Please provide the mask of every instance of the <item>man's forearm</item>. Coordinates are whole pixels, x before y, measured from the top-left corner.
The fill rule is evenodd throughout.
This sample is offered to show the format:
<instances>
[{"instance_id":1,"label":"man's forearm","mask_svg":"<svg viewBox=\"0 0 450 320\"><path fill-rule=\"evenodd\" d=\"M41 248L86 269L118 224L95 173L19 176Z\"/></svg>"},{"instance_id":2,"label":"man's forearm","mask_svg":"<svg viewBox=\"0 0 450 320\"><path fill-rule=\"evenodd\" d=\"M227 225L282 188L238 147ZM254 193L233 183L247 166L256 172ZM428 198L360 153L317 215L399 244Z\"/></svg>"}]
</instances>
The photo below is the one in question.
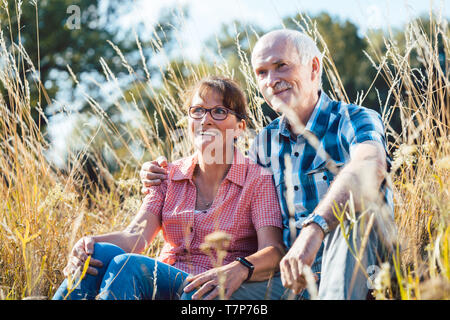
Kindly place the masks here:
<instances>
[{"instance_id":1,"label":"man's forearm","mask_svg":"<svg viewBox=\"0 0 450 320\"><path fill-rule=\"evenodd\" d=\"M341 210L347 204L350 199L350 195L352 195L352 204L357 212L363 210L363 204L374 200L383 179L383 176L379 174L379 163L371 159L366 161L350 162L336 177L327 194L315 209L315 214L322 216L327 222L330 230L334 230L340 222L335 215L335 209Z\"/></svg>"}]
</instances>

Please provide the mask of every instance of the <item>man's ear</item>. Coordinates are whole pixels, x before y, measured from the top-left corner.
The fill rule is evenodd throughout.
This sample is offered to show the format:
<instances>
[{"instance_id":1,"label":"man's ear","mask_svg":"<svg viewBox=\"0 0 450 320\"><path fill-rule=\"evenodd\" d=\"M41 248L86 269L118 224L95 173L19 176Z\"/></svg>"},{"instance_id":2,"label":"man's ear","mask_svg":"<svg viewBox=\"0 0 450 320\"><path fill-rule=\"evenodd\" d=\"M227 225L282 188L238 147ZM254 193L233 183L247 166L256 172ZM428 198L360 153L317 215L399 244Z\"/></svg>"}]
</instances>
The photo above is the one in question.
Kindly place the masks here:
<instances>
[{"instance_id":1,"label":"man's ear","mask_svg":"<svg viewBox=\"0 0 450 320\"><path fill-rule=\"evenodd\" d=\"M319 78L320 72L320 68L321 68L319 59L317 58L319 57L314 57L312 60L312 67L311 80L313 81L317 79L318 76Z\"/></svg>"}]
</instances>

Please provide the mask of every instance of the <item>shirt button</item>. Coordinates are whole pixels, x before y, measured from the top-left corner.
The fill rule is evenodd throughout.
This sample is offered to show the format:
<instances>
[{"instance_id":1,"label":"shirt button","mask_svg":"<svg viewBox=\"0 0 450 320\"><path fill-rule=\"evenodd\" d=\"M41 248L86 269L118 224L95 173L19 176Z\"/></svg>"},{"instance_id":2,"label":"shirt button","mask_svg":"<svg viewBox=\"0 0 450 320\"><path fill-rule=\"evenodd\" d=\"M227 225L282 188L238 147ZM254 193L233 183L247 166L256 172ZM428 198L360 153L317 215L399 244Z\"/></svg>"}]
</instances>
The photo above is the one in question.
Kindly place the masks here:
<instances>
[{"instance_id":1,"label":"shirt button","mask_svg":"<svg viewBox=\"0 0 450 320\"><path fill-rule=\"evenodd\" d=\"M300 153L296 152L294 153L295 157L298 157L300 155L298 154Z\"/></svg>"},{"instance_id":2,"label":"shirt button","mask_svg":"<svg viewBox=\"0 0 450 320\"><path fill-rule=\"evenodd\" d=\"M326 180L328 179L326 175L324 175L323 178L323 180L327 181Z\"/></svg>"},{"instance_id":3,"label":"shirt button","mask_svg":"<svg viewBox=\"0 0 450 320\"><path fill-rule=\"evenodd\" d=\"M300 188L298 186L294 186L294 190L296 191Z\"/></svg>"},{"instance_id":4,"label":"shirt button","mask_svg":"<svg viewBox=\"0 0 450 320\"><path fill-rule=\"evenodd\" d=\"M190 227L190 231L192 234L193 231L193 227Z\"/></svg>"}]
</instances>

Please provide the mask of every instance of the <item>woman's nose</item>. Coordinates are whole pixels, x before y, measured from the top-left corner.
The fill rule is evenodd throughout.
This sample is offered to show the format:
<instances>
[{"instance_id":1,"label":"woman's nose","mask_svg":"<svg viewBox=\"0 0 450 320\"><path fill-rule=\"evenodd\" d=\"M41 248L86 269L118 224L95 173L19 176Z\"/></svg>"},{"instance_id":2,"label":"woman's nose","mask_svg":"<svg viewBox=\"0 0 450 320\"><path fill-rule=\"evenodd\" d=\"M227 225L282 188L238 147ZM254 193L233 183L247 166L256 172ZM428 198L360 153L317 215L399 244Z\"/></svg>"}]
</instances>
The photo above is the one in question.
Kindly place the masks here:
<instances>
[{"instance_id":1,"label":"woman's nose","mask_svg":"<svg viewBox=\"0 0 450 320\"><path fill-rule=\"evenodd\" d=\"M202 125L210 123L214 121L214 120L211 115L211 112L206 112L202 119L201 118L201 123Z\"/></svg>"}]
</instances>

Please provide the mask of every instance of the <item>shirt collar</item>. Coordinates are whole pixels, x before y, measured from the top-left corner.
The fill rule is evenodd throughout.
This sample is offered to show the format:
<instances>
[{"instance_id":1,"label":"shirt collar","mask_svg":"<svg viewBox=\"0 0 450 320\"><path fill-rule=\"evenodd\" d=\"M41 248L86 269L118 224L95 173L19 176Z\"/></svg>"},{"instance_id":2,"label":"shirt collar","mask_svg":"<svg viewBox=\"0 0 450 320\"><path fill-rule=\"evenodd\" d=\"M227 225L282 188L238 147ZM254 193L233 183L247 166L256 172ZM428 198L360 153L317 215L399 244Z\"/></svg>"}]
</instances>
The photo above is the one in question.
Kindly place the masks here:
<instances>
[{"instance_id":1,"label":"shirt collar","mask_svg":"<svg viewBox=\"0 0 450 320\"><path fill-rule=\"evenodd\" d=\"M198 157L197 153L194 153L194 154L182 160L180 160L179 165L173 164L169 164L169 170L171 166L173 169L169 171L169 179L176 181L185 180L192 180L193 175L195 168L196 165L198 161Z\"/></svg>"},{"instance_id":2,"label":"shirt collar","mask_svg":"<svg viewBox=\"0 0 450 320\"><path fill-rule=\"evenodd\" d=\"M311 132L319 139L321 139L325 133L327 128L331 109L331 100L323 91L319 91L319 98L309 119L304 129ZM285 136L289 138L294 135L290 132L290 127L284 114L283 116L282 114L280 124L280 134ZM301 133L299 136L303 136Z\"/></svg>"},{"instance_id":3,"label":"shirt collar","mask_svg":"<svg viewBox=\"0 0 450 320\"><path fill-rule=\"evenodd\" d=\"M233 159L233 162L225 178L226 179L242 187L243 187L245 182L246 170L247 160L237 147L235 147L235 151Z\"/></svg>"},{"instance_id":4,"label":"shirt collar","mask_svg":"<svg viewBox=\"0 0 450 320\"><path fill-rule=\"evenodd\" d=\"M234 155L232 164L225 178L226 179L242 187L244 186L247 160L241 152L235 147ZM198 161L198 154L197 152L192 155L184 159L179 166L172 170L172 175L170 179L175 181L188 180L192 180L195 168Z\"/></svg>"}]
</instances>

